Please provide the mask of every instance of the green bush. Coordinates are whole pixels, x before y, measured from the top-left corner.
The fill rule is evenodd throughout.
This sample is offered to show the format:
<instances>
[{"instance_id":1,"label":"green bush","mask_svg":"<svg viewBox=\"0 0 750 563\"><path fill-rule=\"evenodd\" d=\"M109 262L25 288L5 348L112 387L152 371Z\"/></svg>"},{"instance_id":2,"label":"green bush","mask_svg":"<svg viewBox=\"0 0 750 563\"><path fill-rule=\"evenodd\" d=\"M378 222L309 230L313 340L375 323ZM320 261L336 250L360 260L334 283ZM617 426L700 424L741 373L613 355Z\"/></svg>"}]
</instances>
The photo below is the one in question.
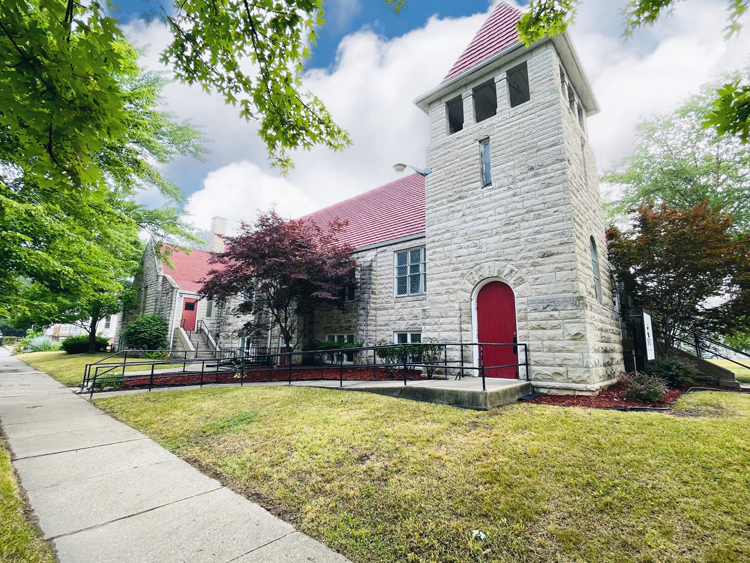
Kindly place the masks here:
<instances>
[{"instance_id":1,"label":"green bush","mask_svg":"<svg viewBox=\"0 0 750 563\"><path fill-rule=\"evenodd\" d=\"M142 315L127 326L123 333L124 342L126 347L133 350L145 350L154 351L165 350L169 347L168 336L168 323L164 318L158 315Z\"/></svg>"},{"instance_id":2,"label":"green bush","mask_svg":"<svg viewBox=\"0 0 750 563\"><path fill-rule=\"evenodd\" d=\"M67 354L80 354L89 352L89 335L84 334L82 335L67 337L61 344ZM109 343L109 339L101 336L97 336L95 347L97 352L105 351Z\"/></svg>"},{"instance_id":3,"label":"green bush","mask_svg":"<svg viewBox=\"0 0 750 563\"><path fill-rule=\"evenodd\" d=\"M32 329L28 329L25 336L18 340L14 348L16 352L21 352L28 351L30 343L34 339L43 335L43 332L39 331L35 331Z\"/></svg>"},{"instance_id":4,"label":"green bush","mask_svg":"<svg viewBox=\"0 0 750 563\"><path fill-rule=\"evenodd\" d=\"M424 369L428 379L432 379L437 368L444 365L444 347L438 344L425 341L427 342L416 345L409 346L408 351L413 360L424 364Z\"/></svg>"},{"instance_id":5,"label":"green bush","mask_svg":"<svg viewBox=\"0 0 750 563\"><path fill-rule=\"evenodd\" d=\"M624 396L626 400L638 401L646 403L656 403L662 401L667 391L667 384L662 378L644 373L640 372L632 372L624 375L621 379L625 385L626 389Z\"/></svg>"},{"instance_id":6,"label":"green bush","mask_svg":"<svg viewBox=\"0 0 750 563\"><path fill-rule=\"evenodd\" d=\"M37 336L30 340L28 347L28 350L31 352L54 351L60 349L60 344L52 341L50 338L43 336Z\"/></svg>"},{"instance_id":7,"label":"green bush","mask_svg":"<svg viewBox=\"0 0 750 563\"><path fill-rule=\"evenodd\" d=\"M678 358L668 357L663 357L649 363L647 367L647 373L658 377L666 381L669 386L675 388L680 388L686 384L694 381L697 374L692 367L682 360Z\"/></svg>"}]
</instances>

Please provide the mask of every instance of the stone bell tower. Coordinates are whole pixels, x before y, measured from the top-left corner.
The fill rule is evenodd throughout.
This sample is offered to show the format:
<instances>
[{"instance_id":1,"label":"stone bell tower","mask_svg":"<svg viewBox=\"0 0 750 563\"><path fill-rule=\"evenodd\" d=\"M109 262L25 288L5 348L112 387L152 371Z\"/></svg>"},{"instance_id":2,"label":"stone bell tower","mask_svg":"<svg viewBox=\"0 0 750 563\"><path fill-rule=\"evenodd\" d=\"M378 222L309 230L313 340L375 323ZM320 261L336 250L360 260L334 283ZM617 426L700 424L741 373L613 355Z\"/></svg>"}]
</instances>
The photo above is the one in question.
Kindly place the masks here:
<instances>
[{"instance_id":1,"label":"stone bell tower","mask_svg":"<svg viewBox=\"0 0 750 563\"><path fill-rule=\"evenodd\" d=\"M569 38L565 34L538 42L527 48L520 41L515 27L521 12L505 4L499 4L444 80L439 86L416 101L429 116L432 135L426 158L432 172L426 177L426 226L427 304L424 315L424 336L447 342L515 342L527 344L531 369L497 374L502 377L529 377L537 390L561 393L594 393L617 377L624 367L618 316L613 300L596 163L587 135L587 119L599 109ZM494 362L517 363L508 361L509 348Z\"/></svg>"}]
</instances>

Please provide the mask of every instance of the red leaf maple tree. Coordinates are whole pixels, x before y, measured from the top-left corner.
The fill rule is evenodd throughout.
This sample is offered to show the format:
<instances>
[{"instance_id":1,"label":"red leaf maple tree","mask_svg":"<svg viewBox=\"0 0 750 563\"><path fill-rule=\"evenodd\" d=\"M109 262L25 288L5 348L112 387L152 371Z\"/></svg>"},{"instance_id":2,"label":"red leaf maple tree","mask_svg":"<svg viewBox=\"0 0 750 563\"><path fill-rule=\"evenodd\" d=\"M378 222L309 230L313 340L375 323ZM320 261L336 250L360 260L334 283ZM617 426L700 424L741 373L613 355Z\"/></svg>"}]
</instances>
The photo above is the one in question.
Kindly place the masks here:
<instances>
[{"instance_id":1,"label":"red leaf maple tree","mask_svg":"<svg viewBox=\"0 0 750 563\"><path fill-rule=\"evenodd\" d=\"M685 329L705 334L729 334L736 330L746 329L750 318L750 236L735 230L732 217L720 208L704 202L682 210L665 205L643 205L635 208L631 227L624 232L613 226L607 232L609 258L615 274L639 305L650 310L658 320L657 331L668 352L674 345L678 332Z\"/></svg>"},{"instance_id":2,"label":"red leaf maple tree","mask_svg":"<svg viewBox=\"0 0 750 563\"><path fill-rule=\"evenodd\" d=\"M212 256L211 263L224 265L222 270L212 269L204 280L200 295L224 305L234 298L240 300L231 312L237 317L249 317L239 332L241 336L261 338L266 335L269 329L277 327L289 351L294 350L305 331L305 325L317 307L323 304L343 305L343 294L347 286L355 283L356 261L352 258L353 246L338 242L337 237L348 223L337 219L323 227L306 220L285 220L273 211L260 215L253 225L242 223L240 235L233 237L225 237L225 251Z\"/></svg>"}]
</instances>

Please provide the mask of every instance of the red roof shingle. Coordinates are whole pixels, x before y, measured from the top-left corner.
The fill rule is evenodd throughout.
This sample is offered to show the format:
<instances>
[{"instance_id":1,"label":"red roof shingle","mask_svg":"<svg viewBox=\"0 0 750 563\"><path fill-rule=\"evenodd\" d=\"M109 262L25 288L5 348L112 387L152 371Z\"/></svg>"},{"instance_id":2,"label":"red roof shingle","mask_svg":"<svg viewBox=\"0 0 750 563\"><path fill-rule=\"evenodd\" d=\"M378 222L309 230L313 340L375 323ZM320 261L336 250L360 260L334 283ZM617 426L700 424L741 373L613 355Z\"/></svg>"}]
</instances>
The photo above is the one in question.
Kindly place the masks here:
<instances>
[{"instance_id":1,"label":"red roof shingle","mask_svg":"<svg viewBox=\"0 0 750 563\"><path fill-rule=\"evenodd\" d=\"M504 3L499 3L472 41L450 70L444 80L446 81L462 73L483 62L504 49L518 42L519 36L516 25L522 15L521 11Z\"/></svg>"},{"instance_id":2,"label":"red roof shingle","mask_svg":"<svg viewBox=\"0 0 750 563\"><path fill-rule=\"evenodd\" d=\"M220 264L210 264L209 260L211 252L193 249L189 255L182 251L170 253L169 258L174 265L173 269L168 264L163 264L163 272L168 275L179 285L182 290L189 291L199 291L203 285L197 281L207 276L208 272L213 269L220 270L224 267Z\"/></svg>"},{"instance_id":3,"label":"red roof shingle","mask_svg":"<svg viewBox=\"0 0 750 563\"><path fill-rule=\"evenodd\" d=\"M341 242L350 244L357 248L425 232L425 178L418 174L413 174L303 217L323 227L336 218L350 222L339 237Z\"/></svg>"}]
</instances>

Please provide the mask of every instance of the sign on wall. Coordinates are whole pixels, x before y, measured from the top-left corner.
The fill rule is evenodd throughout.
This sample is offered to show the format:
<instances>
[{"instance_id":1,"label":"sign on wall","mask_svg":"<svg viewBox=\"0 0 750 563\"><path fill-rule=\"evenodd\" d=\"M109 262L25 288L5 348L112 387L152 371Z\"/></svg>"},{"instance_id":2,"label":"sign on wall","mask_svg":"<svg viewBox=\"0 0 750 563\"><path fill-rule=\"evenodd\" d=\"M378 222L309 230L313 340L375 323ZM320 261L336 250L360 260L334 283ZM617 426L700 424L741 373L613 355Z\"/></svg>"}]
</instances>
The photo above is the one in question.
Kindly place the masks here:
<instances>
[{"instance_id":1,"label":"sign on wall","mask_svg":"<svg viewBox=\"0 0 750 563\"><path fill-rule=\"evenodd\" d=\"M643 310L643 321L645 338L646 348L646 357L648 361L655 360L656 357L655 352L655 345L651 315L647 312Z\"/></svg>"}]
</instances>

